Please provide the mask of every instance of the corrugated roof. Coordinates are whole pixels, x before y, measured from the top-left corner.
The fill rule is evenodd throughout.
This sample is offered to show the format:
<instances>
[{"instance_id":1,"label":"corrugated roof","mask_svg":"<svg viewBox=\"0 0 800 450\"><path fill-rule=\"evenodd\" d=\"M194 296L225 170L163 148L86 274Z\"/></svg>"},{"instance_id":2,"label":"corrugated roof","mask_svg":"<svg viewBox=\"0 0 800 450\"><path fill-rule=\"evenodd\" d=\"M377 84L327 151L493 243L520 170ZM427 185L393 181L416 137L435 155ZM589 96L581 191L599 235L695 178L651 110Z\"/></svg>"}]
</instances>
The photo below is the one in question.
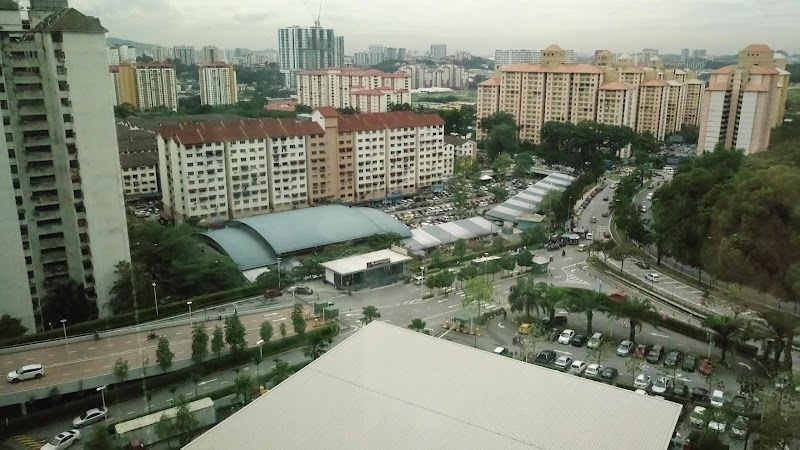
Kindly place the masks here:
<instances>
[{"instance_id":1,"label":"corrugated roof","mask_svg":"<svg viewBox=\"0 0 800 450\"><path fill-rule=\"evenodd\" d=\"M40 23L36 26L34 31L39 32L65 32L88 33L106 33L108 32L100 23L99 19L94 17L85 15L73 8L67 8L48 16Z\"/></svg>"},{"instance_id":2,"label":"corrugated roof","mask_svg":"<svg viewBox=\"0 0 800 450\"><path fill-rule=\"evenodd\" d=\"M492 222L481 217L478 216L470 218L442 224L419 228L411 230L412 237L408 238L403 241L404 246L412 250L423 250L440 246L445 244L452 243L460 239L468 240L490 235L499 231L499 227L495 226Z\"/></svg>"},{"instance_id":3,"label":"corrugated roof","mask_svg":"<svg viewBox=\"0 0 800 450\"><path fill-rule=\"evenodd\" d=\"M339 119L339 132L369 131L371 130L392 129L411 127L436 126L444 126L444 120L437 114L420 114L410 111L398 111L378 113L342 115Z\"/></svg>"},{"instance_id":4,"label":"corrugated roof","mask_svg":"<svg viewBox=\"0 0 800 450\"><path fill-rule=\"evenodd\" d=\"M358 272L366 271L368 263L383 260L388 260L393 264L411 260L412 258L388 249L362 254L327 262L321 264L322 266L339 274L346 275Z\"/></svg>"},{"instance_id":5,"label":"corrugated roof","mask_svg":"<svg viewBox=\"0 0 800 450\"><path fill-rule=\"evenodd\" d=\"M682 409L680 404L636 393L622 388L538 366L384 323L374 321L271 390L195 439L184 449L265 448L277 449L302 448L339 449L365 448L374 449L548 449L643 450L668 448Z\"/></svg>"},{"instance_id":6,"label":"corrugated roof","mask_svg":"<svg viewBox=\"0 0 800 450\"><path fill-rule=\"evenodd\" d=\"M120 159L120 166L124 169L129 168L151 166L157 166L159 157L157 152L141 152L139 153L122 153L119 155Z\"/></svg>"},{"instance_id":7,"label":"corrugated roof","mask_svg":"<svg viewBox=\"0 0 800 450\"><path fill-rule=\"evenodd\" d=\"M246 270L267 265L275 262L277 257L281 255L331 244L365 238L380 233L396 233L403 237L410 237L411 233L405 225L381 211L376 209L363 207L350 207L339 205L326 205L236 219L228 222L226 228L204 232L204 236L233 259L239 267Z\"/></svg>"},{"instance_id":8,"label":"corrugated roof","mask_svg":"<svg viewBox=\"0 0 800 450\"><path fill-rule=\"evenodd\" d=\"M302 122L291 119L261 118L263 119L244 119L233 122L206 122L163 126L159 132L163 139L173 139L184 145L192 145L202 143L257 139L320 134L325 132L317 122Z\"/></svg>"},{"instance_id":9,"label":"corrugated roof","mask_svg":"<svg viewBox=\"0 0 800 450\"><path fill-rule=\"evenodd\" d=\"M507 200L486 213L486 217L515 222L521 214L535 212L539 203L547 192L551 190L563 191L575 178L572 176L557 172L549 175L542 180Z\"/></svg>"}]
</instances>

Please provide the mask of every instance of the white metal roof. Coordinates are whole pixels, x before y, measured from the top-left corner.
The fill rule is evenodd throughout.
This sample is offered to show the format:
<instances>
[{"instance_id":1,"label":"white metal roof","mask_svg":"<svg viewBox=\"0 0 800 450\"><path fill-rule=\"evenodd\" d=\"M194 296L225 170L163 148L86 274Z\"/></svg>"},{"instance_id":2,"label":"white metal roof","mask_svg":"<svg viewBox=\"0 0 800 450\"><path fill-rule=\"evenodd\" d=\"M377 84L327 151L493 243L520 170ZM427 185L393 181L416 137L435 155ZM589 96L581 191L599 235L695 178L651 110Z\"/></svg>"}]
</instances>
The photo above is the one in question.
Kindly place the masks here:
<instances>
[{"instance_id":1,"label":"white metal roof","mask_svg":"<svg viewBox=\"0 0 800 450\"><path fill-rule=\"evenodd\" d=\"M178 406L143 416L135 419L120 423L115 425L115 432L119 435L155 424L161 419L163 414L172 419L176 414ZM214 403L212 399L208 397L193 401L188 403L187 406L190 412L201 410L209 407L213 407Z\"/></svg>"},{"instance_id":2,"label":"white metal roof","mask_svg":"<svg viewBox=\"0 0 800 450\"><path fill-rule=\"evenodd\" d=\"M622 450L667 449L681 411L681 405L660 399L637 395L631 391L541 367L380 322L372 322L287 380L193 441L185 449L276 448L352 449L357 448L393 449L449 448L466 449L569 449Z\"/></svg>"},{"instance_id":3,"label":"white metal roof","mask_svg":"<svg viewBox=\"0 0 800 450\"><path fill-rule=\"evenodd\" d=\"M391 250L386 249L349 257L327 262L320 264L325 268L330 269L337 273L345 275L366 270L369 263L388 259L392 264L411 260L412 258L401 254Z\"/></svg>"}]
</instances>

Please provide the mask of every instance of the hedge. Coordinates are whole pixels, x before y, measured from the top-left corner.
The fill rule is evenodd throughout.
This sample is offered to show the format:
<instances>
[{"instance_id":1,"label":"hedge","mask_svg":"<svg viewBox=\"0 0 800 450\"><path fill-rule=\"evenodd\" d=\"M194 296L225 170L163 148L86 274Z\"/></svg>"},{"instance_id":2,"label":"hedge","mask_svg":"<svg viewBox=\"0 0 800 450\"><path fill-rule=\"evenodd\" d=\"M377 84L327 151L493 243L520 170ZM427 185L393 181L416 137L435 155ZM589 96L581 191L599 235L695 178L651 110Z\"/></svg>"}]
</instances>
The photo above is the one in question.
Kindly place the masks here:
<instances>
[{"instance_id":1,"label":"hedge","mask_svg":"<svg viewBox=\"0 0 800 450\"><path fill-rule=\"evenodd\" d=\"M61 420L65 416L76 415L101 404L101 395L94 393L87 395L92 390L60 395L59 399L46 398L35 401L28 409L39 407L43 409L22 416L8 418L8 425L0 430L0 437L10 436L51 421ZM230 369L250 361L259 352L256 347L238 353L229 353L217 358L212 356L207 360L186 368L147 378L146 383L150 392L190 379L192 372L202 376ZM338 335L338 327L333 323L310 330L303 336L295 335L269 342L263 346L264 361L270 357L303 346L305 342L305 336L321 333L328 328L334 328ZM113 385L113 389L108 392L110 396L119 396L120 401L143 396L143 384L140 378ZM17 406L4 407L9 411ZM302 362L291 367L303 366ZM136 418L130 417L125 420Z\"/></svg>"}]
</instances>

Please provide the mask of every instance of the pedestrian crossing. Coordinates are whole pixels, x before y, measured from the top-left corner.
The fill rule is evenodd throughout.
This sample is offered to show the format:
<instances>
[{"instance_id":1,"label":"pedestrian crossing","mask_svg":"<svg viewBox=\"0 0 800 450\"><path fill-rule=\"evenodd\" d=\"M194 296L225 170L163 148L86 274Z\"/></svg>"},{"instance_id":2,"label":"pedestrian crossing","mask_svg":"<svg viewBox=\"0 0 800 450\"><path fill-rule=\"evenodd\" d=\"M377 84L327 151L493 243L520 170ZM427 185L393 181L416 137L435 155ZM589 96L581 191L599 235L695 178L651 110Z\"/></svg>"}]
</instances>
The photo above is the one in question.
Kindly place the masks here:
<instances>
[{"instance_id":1,"label":"pedestrian crossing","mask_svg":"<svg viewBox=\"0 0 800 450\"><path fill-rule=\"evenodd\" d=\"M11 438L11 440L22 445L26 448L36 450L40 449L41 447L45 445L44 441L37 440L25 435L16 435Z\"/></svg>"}]
</instances>

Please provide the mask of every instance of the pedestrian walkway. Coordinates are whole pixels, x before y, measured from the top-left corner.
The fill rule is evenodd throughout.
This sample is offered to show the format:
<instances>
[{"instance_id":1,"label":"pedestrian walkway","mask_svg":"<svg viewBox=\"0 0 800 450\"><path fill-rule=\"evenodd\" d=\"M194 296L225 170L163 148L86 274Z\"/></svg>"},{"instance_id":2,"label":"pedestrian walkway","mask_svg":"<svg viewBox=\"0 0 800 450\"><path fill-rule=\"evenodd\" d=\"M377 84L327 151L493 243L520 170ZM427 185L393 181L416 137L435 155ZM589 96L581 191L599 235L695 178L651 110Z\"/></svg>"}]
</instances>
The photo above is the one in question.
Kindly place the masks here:
<instances>
[{"instance_id":1,"label":"pedestrian walkway","mask_svg":"<svg viewBox=\"0 0 800 450\"><path fill-rule=\"evenodd\" d=\"M46 444L46 441L35 439L27 435L15 435L10 440L21 445L25 448L33 450L37 450Z\"/></svg>"}]
</instances>

